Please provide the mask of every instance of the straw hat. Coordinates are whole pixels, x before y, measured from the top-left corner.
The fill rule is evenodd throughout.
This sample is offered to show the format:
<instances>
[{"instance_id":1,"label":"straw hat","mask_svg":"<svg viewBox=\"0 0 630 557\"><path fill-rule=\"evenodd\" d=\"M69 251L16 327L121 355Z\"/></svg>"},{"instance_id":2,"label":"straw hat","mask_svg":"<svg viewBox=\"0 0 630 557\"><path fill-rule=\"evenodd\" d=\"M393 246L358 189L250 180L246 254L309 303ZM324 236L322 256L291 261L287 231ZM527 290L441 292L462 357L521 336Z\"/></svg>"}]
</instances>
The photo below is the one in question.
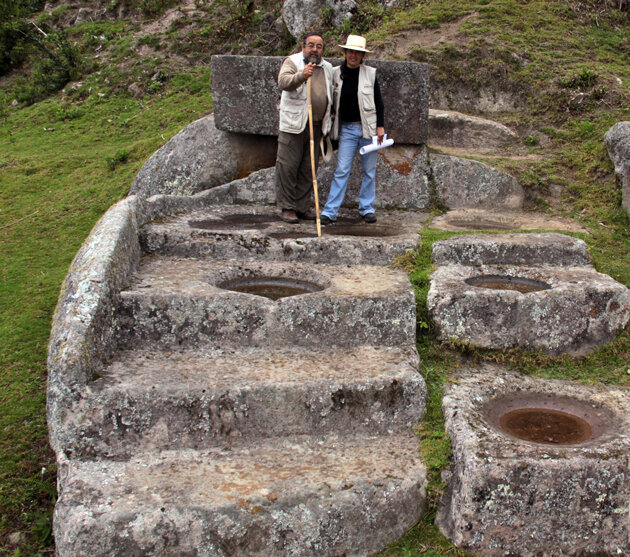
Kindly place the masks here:
<instances>
[{"instance_id":1,"label":"straw hat","mask_svg":"<svg viewBox=\"0 0 630 557\"><path fill-rule=\"evenodd\" d=\"M356 35L348 35L345 45L339 45L341 48L369 53L370 51L366 49L366 40L364 37Z\"/></svg>"}]
</instances>

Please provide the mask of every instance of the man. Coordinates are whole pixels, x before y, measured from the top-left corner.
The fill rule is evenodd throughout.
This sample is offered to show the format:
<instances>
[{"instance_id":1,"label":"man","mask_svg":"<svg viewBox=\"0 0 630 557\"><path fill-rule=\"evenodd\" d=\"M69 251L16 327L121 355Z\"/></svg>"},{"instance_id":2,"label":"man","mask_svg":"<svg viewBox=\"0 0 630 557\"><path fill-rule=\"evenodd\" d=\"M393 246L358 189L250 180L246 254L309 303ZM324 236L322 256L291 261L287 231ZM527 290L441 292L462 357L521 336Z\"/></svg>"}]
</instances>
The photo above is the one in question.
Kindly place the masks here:
<instances>
[{"instance_id":1,"label":"man","mask_svg":"<svg viewBox=\"0 0 630 557\"><path fill-rule=\"evenodd\" d=\"M312 32L306 34L302 41L302 50L285 59L279 72L278 83L281 90L278 147L276 167L276 201L281 211L281 217L285 222L298 223L300 219L315 220L316 216L311 207L311 194L313 182L310 153L310 137L308 118L307 80L311 78L311 98L316 169L319 159L319 147L320 137L328 135L331 128L332 86L332 65L323 59L324 41L319 33Z\"/></svg>"}]
</instances>

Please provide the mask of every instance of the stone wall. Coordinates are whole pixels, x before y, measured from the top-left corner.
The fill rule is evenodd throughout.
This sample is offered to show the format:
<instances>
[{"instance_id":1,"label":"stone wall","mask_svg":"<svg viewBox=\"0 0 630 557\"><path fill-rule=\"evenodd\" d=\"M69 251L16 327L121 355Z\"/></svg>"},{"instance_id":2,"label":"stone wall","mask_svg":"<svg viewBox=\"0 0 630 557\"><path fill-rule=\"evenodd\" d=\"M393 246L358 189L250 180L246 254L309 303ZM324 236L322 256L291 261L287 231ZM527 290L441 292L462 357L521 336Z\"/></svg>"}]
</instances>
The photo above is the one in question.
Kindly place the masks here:
<instances>
[{"instance_id":1,"label":"stone wall","mask_svg":"<svg viewBox=\"0 0 630 557\"><path fill-rule=\"evenodd\" d=\"M212 57L212 90L216 128L226 131L264 135L278 135L278 108L280 93L277 84L277 77L283 57L266 57L219 55ZM429 66L425 63L369 60L365 63L376 68L379 82L385 103L385 127L387 132L397 143L418 145L426 142L428 135L429 85ZM340 65L341 59L327 59L334 65Z\"/></svg>"}]
</instances>

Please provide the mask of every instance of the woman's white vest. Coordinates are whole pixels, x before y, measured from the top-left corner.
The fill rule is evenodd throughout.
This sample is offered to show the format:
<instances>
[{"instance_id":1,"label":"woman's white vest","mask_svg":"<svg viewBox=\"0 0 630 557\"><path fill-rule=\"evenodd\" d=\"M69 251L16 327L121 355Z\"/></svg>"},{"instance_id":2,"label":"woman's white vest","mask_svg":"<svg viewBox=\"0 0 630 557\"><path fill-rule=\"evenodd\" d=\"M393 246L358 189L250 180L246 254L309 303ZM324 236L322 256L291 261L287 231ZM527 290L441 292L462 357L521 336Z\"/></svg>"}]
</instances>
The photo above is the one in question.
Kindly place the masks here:
<instances>
[{"instance_id":1,"label":"woman's white vest","mask_svg":"<svg viewBox=\"0 0 630 557\"><path fill-rule=\"evenodd\" d=\"M376 75L376 69L361 63L359 71L358 90L358 103L361 119L363 138L370 139L377 134L377 120L376 107L374 97L374 86ZM333 79L333 94L335 115L331 135L331 139L337 139L339 135L339 110L341 90L343 83L341 76L341 67L339 66L334 68Z\"/></svg>"},{"instance_id":2,"label":"woman's white vest","mask_svg":"<svg viewBox=\"0 0 630 557\"><path fill-rule=\"evenodd\" d=\"M308 111L307 84L305 82L293 91L282 91L280 103L279 115L279 130L284 132L296 134L302 132L305 128L308 121ZM326 84L328 103L324 117L322 121L322 134L326 135L330 132L331 126L332 88L332 81L333 67L329 62L322 60L319 66L323 68L326 80ZM302 72L304 68L305 64L302 51L288 57L295 65L298 72Z\"/></svg>"}]
</instances>

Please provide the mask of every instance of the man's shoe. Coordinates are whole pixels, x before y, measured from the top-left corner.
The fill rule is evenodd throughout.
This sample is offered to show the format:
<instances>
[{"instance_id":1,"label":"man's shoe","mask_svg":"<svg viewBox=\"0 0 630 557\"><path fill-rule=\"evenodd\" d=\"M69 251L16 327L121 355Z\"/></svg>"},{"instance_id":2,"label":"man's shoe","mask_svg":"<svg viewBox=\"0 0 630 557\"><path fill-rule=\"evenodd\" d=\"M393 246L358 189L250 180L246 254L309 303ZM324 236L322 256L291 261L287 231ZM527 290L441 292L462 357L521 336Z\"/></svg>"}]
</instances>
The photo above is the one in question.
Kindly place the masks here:
<instances>
[{"instance_id":1,"label":"man's shoe","mask_svg":"<svg viewBox=\"0 0 630 557\"><path fill-rule=\"evenodd\" d=\"M327 225L332 223L333 221L326 215L321 215L320 218L320 224L323 225Z\"/></svg>"},{"instance_id":2,"label":"man's shoe","mask_svg":"<svg viewBox=\"0 0 630 557\"><path fill-rule=\"evenodd\" d=\"M364 215L363 216L363 220L367 223L376 223L377 221L377 219L375 213L368 213Z\"/></svg>"},{"instance_id":3,"label":"man's shoe","mask_svg":"<svg viewBox=\"0 0 630 557\"><path fill-rule=\"evenodd\" d=\"M298 218L304 220L309 220L311 221L316 220L316 216L315 212L311 209L310 209L303 213L301 212L296 212Z\"/></svg>"},{"instance_id":4,"label":"man's shoe","mask_svg":"<svg viewBox=\"0 0 630 557\"><path fill-rule=\"evenodd\" d=\"M295 224L299 223L299 221L296 212L293 210L283 209L281 213L281 219L285 222L293 224Z\"/></svg>"}]
</instances>

